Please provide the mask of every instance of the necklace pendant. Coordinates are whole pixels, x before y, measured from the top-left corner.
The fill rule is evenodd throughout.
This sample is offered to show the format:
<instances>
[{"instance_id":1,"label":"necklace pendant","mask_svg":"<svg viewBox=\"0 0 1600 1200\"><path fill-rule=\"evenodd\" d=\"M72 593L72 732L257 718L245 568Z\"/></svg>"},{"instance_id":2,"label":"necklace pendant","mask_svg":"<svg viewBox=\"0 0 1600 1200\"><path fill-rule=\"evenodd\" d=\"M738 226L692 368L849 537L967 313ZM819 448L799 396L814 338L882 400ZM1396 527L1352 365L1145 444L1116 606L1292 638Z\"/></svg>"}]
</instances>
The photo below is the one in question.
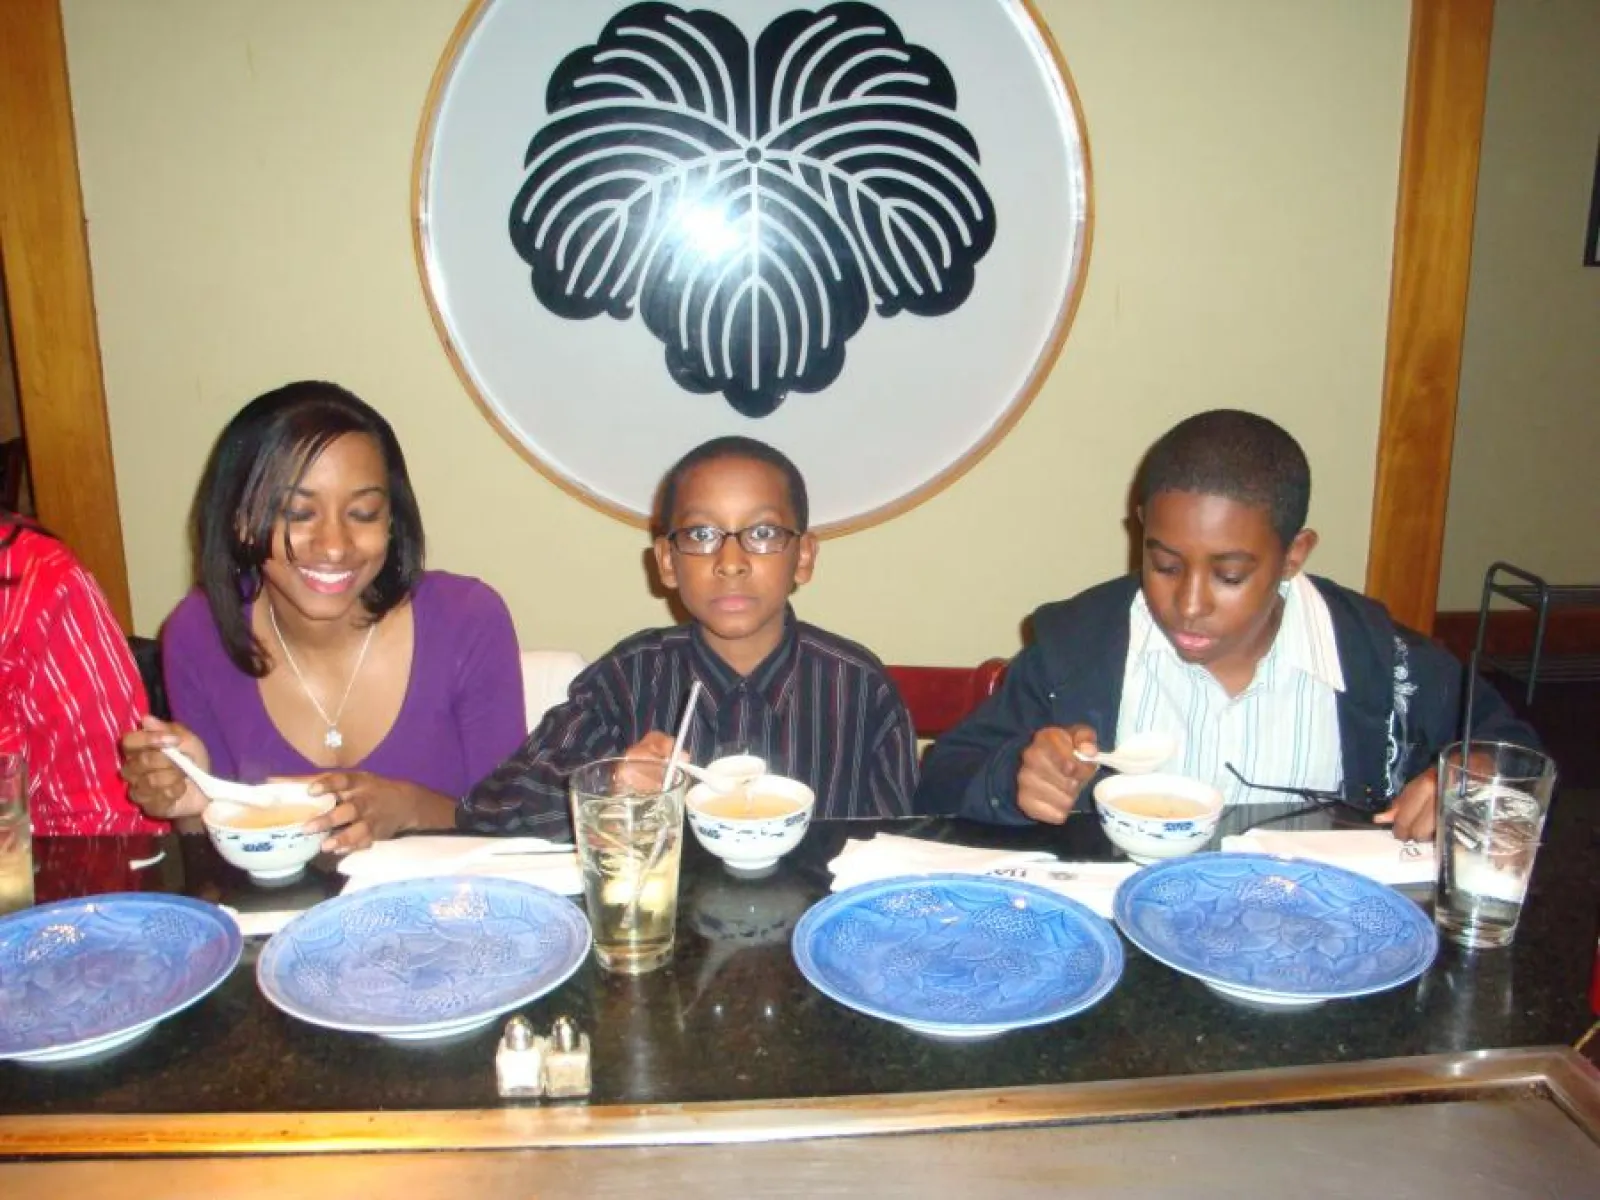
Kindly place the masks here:
<instances>
[{"instance_id":1,"label":"necklace pendant","mask_svg":"<svg viewBox=\"0 0 1600 1200\"><path fill-rule=\"evenodd\" d=\"M335 726L330 726L327 731L323 740L326 747L335 751L343 746L343 736Z\"/></svg>"}]
</instances>

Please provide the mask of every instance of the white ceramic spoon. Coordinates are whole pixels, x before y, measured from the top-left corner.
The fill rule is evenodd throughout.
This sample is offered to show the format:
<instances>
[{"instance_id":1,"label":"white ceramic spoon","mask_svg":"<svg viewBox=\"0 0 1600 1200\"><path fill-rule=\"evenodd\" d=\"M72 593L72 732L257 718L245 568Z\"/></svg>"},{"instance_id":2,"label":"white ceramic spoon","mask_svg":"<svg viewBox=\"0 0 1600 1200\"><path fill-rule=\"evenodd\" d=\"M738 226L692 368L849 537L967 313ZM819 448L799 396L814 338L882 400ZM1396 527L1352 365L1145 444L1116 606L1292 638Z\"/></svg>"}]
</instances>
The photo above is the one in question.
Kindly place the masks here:
<instances>
[{"instance_id":1,"label":"white ceramic spoon","mask_svg":"<svg viewBox=\"0 0 1600 1200\"><path fill-rule=\"evenodd\" d=\"M681 760L676 765L685 773L719 793L728 793L736 790L765 774L767 765L764 759L751 755L739 755L717 760L703 768Z\"/></svg>"},{"instance_id":2,"label":"white ceramic spoon","mask_svg":"<svg viewBox=\"0 0 1600 1200\"><path fill-rule=\"evenodd\" d=\"M206 772L179 749L164 746L163 751L210 800L236 803L247 807L268 808L283 803L307 800L306 784L290 781L252 785L217 778Z\"/></svg>"},{"instance_id":3,"label":"white ceramic spoon","mask_svg":"<svg viewBox=\"0 0 1600 1200\"><path fill-rule=\"evenodd\" d=\"M1169 760L1177 749L1177 741L1171 734L1155 731L1131 734L1117 749L1090 754L1075 750L1075 756L1081 760L1118 771L1123 774L1146 774L1155 771Z\"/></svg>"}]
</instances>

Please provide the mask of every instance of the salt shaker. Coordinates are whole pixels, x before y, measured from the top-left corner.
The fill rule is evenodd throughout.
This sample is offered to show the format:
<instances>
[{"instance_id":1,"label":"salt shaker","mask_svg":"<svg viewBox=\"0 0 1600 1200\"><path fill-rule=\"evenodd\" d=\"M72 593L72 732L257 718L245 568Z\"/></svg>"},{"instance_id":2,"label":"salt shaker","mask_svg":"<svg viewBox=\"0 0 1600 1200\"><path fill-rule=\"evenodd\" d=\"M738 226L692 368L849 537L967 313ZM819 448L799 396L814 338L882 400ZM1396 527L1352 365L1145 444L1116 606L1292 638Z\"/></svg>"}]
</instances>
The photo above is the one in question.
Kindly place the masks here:
<instances>
[{"instance_id":1,"label":"salt shaker","mask_svg":"<svg viewBox=\"0 0 1600 1200\"><path fill-rule=\"evenodd\" d=\"M587 1096L591 1090L591 1056L589 1035L579 1033L570 1018L563 1016L556 1019L549 1037L545 1057L545 1093L550 1098L555 1099Z\"/></svg>"},{"instance_id":2,"label":"salt shaker","mask_svg":"<svg viewBox=\"0 0 1600 1200\"><path fill-rule=\"evenodd\" d=\"M508 1021L495 1058L496 1076L499 1095L509 1098L538 1097L543 1094L547 1039L535 1035L529 1022L519 1014Z\"/></svg>"}]
</instances>

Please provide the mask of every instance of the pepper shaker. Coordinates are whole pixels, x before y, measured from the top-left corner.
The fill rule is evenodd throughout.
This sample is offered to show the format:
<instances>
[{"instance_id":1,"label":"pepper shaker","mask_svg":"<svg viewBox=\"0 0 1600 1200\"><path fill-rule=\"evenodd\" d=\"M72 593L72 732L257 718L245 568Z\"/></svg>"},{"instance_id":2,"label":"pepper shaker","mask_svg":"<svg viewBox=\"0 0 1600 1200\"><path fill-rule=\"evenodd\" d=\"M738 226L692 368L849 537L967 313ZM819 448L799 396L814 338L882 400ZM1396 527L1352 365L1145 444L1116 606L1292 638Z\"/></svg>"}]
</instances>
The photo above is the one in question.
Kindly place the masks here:
<instances>
[{"instance_id":1,"label":"pepper shaker","mask_svg":"<svg viewBox=\"0 0 1600 1200\"><path fill-rule=\"evenodd\" d=\"M556 1019L547 1044L545 1059L545 1094L550 1098L555 1099L587 1096L591 1090L591 1057L589 1036L579 1032L569 1018L563 1016Z\"/></svg>"}]
</instances>

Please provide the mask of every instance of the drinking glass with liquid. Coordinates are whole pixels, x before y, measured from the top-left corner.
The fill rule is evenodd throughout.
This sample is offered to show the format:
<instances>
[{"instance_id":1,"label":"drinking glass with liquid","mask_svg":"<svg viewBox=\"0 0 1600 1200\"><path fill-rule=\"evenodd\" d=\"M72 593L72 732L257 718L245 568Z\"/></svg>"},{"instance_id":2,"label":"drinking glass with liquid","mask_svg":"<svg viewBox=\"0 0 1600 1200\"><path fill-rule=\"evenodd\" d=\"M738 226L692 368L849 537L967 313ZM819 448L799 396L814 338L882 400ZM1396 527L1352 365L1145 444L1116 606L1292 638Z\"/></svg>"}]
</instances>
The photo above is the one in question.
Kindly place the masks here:
<instances>
[{"instance_id":1,"label":"drinking glass with liquid","mask_svg":"<svg viewBox=\"0 0 1600 1200\"><path fill-rule=\"evenodd\" d=\"M570 790L574 827L596 957L603 969L622 974L642 974L664 965L671 958L674 944L687 776L659 760L612 758L586 764L571 775Z\"/></svg>"},{"instance_id":2,"label":"drinking glass with liquid","mask_svg":"<svg viewBox=\"0 0 1600 1200\"><path fill-rule=\"evenodd\" d=\"M30 907L34 902L32 847L26 764L19 753L0 752L0 916Z\"/></svg>"},{"instance_id":3,"label":"drinking glass with liquid","mask_svg":"<svg viewBox=\"0 0 1600 1200\"><path fill-rule=\"evenodd\" d=\"M1508 743L1474 741L1469 744L1464 762L1460 743L1448 747L1441 753L1438 777L1437 877L1435 919L1440 932L1456 943L1470 948L1507 946L1513 941L1557 776L1554 762L1538 751Z\"/></svg>"}]
</instances>

